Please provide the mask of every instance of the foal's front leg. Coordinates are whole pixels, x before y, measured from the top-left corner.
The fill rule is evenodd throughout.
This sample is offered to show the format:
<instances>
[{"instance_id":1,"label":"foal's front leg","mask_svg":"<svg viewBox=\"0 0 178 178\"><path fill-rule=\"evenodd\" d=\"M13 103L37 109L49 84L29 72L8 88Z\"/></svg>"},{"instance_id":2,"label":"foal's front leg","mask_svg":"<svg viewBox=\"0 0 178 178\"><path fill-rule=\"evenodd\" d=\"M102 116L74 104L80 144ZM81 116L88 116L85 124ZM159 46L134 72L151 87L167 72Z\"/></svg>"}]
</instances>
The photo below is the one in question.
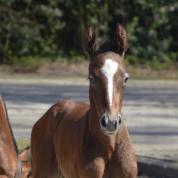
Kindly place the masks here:
<instances>
[{"instance_id":1,"label":"foal's front leg","mask_svg":"<svg viewBox=\"0 0 178 178\"><path fill-rule=\"evenodd\" d=\"M136 178L137 176L137 161L135 153L135 150L133 146L130 141L129 141L124 143L124 141L119 147L118 145L117 152L117 157L121 167L121 171L123 175L123 178Z\"/></svg>"}]
</instances>

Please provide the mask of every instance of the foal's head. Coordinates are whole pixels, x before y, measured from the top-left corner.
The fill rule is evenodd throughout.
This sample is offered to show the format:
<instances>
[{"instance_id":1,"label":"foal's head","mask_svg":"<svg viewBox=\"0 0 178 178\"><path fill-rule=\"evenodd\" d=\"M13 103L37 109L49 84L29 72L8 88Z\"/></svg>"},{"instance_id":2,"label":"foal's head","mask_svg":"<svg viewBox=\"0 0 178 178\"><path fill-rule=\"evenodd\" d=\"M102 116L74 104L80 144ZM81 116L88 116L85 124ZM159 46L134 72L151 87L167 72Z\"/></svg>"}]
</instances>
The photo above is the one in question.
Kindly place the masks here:
<instances>
[{"instance_id":1,"label":"foal's head","mask_svg":"<svg viewBox=\"0 0 178 178\"><path fill-rule=\"evenodd\" d=\"M112 134L117 132L122 121L121 116L121 110L122 104L124 83L128 80L128 75L125 70L124 59L124 55L127 48L127 36L126 32L122 26L118 24L115 31L115 38L113 41L102 43L104 44L98 45L96 37L94 32L91 27L87 28L84 35L84 46L89 56L90 60L89 69L90 91L90 100L91 108L94 109L97 114L99 121L101 129L105 134Z\"/></svg>"}]
</instances>

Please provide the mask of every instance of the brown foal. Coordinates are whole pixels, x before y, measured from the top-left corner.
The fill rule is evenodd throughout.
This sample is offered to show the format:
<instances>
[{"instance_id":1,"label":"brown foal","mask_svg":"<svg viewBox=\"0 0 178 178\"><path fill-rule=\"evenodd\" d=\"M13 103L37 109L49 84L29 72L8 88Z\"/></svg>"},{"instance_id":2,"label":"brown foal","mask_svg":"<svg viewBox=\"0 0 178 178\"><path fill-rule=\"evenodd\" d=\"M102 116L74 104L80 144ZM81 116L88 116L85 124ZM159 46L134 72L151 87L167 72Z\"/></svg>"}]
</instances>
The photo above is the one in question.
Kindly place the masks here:
<instances>
[{"instance_id":1,"label":"brown foal","mask_svg":"<svg viewBox=\"0 0 178 178\"><path fill-rule=\"evenodd\" d=\"M119 23L116 27L115 35L115 39L101 44L98 43L94 32L91 27L87 28L84 35L84 46L90 60L89 69L89 79L90 83L89 92L90 105L84 103L69 101L61 101L51 107L37 122L33 127L31 140L32 162L32 178L58 178L62 176L66 178L136 178L137 174L137 163L134 149L130 140L128 132L123 120L121 111L122 106L124 83L129 79L125 69L124 60L124 55L127 48L127 35L123 27Z\"/></svg>"}]
</instances>

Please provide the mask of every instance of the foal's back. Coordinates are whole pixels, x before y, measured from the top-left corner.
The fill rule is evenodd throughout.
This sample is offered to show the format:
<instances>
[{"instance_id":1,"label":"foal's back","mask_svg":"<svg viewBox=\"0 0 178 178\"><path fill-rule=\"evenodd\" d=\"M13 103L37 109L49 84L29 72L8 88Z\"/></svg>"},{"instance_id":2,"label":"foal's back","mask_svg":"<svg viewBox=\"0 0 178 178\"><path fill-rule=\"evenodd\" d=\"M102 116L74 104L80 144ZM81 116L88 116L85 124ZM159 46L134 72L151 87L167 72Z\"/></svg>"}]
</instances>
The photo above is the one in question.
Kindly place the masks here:
<instances>
[{"instance_id":1,"label":"foal's back","mask_svg":"<svg viewBox=\"0 0 178 178\"><path fill-rule=\"evenodd\" d=\"M84 122L86 118L86 114L89 108L87 104L79 102L67 101L61 101L52 106L37 122L33 127L32 134L31 138L33 143L31 148L32 154L32 162L33 178L57 178L60 174L60 170L58 169L58 165L55 151L55 147L57 147L60 145L55 145L55 143L60 144L65 144L65 149L57 151L62 154L58 155L63 157L64 155L65 159L59 159L64 162L62 164L67 164L66 160L77 160L73 156L77 155L75 152L74 143L79 143L81 135L81 129L83 129ZM66 171L70 173L70 168ZM66 155L65 153L72 153ZM57 142L54 140L58 140Z\"/></svg>"}]
</instances>

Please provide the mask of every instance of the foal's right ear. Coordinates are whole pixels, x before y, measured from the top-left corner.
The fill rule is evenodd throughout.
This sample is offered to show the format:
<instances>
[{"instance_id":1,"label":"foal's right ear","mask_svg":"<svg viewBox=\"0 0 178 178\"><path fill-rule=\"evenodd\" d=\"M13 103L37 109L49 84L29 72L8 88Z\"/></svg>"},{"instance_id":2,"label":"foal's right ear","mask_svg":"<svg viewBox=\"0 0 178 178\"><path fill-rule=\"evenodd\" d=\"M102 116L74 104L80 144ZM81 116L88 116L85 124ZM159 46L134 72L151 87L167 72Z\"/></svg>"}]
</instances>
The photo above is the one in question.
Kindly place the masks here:
<instances>
[{"instance_id":1,"label":"foal's right ear","mask_svg":"<svg viewBox=\"0 0 178 178\"><path fill-rule=\"evenodd\" d=\"M94 52L96 47L96 36L94 31L92 27L89 27L85 29L84 36L84 48L87 53L90 54Z\"/></svg>"},{"instance_id":2,"label":"foal's right ear","mask_svg":"<svg viewBox=\"0 0 178 178\"><path fill-rule=\"evenodd\" d=\"M127 34L124 28L121 24L118 23L116 26L115 36L118 46L119 50L118 51L121 56L125 56L124 55L128 48L128 43Z\"/></svg>"}]
</instances>

